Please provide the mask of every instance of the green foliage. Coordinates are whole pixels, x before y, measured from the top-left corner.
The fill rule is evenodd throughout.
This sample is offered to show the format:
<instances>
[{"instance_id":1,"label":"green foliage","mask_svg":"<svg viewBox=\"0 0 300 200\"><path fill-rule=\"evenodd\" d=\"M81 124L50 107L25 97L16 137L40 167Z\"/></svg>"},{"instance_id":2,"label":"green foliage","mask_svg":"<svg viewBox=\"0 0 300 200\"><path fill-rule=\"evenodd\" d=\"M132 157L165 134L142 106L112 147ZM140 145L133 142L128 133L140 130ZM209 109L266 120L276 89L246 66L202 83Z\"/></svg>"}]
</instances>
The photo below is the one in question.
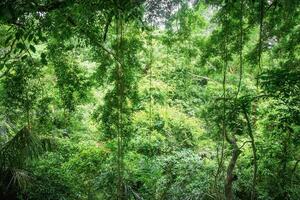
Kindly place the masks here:
<instances>
[{"instance_id":1,"label":"green foliage","mask_svg":"<svg viewBox=\"0 0 300 200\"><path fill-rule=\"evenodd\" d=\"M300 57L299 38L300 2L295 0L223 1L144 0L140 1L104 0L77 1L59 0L12 1L4 0L0 5L0 109L1 113L0 134L0 199L64 200L147 199L163 200L168 199L271 199L300 199L300 123Z\"/></svg>"},{"instance_id":2,"label":"green foliage","mask_svg":"<svg viewBox=\"0 0 300 200\"><path fill-rule=\"evenodd\" d=\"M66 140L58 140L55 151L49 152L42 156L39 161L33 162L29 169L34 176L27 191L30 199L39 199L43 198L50 199L87 199L91 196L95 197L100 194L97 190L97 176L94 175L102 172L102 166L108 154L107 150L100 143L90 142L75 144Z\"/></svg>"},{"instance_id":3,"label":"green foliage","mask_svg":"<svg viewBox=\"0 0 300 200\"><path fill-rule=\"evenodd\" d=\"M141 152L149 155L150 151L152 155L157 155L170 152L184 148L193 148L197 149L199 143L195 143L195 141L199 141L201 137L204 138L203 133L203 129L201 129L201 122L195 118L189 117L183 113L178 109L165 106L166 107L156 105L152 107L153 111L150 116L149 109L148 112L142 111L136 113L134 117L134 123L137 134L136 139L132 141L134 148Z\"/></svg>"},{"instance_id":4,"label":"green foliage","mask_svg":"<svg viewBox=\"0 0 300 200\"><path fill-rule=\"evenodd\" d=\"M57 78L57 84L63 104L63 107L69 111L74 111L76 105L80 103L80 101L86 98L87 88L89 85L87 78L84 73L84 72L78 65L78 64L73 56L71 61L67 61L66 58L70 51L75 51L74 48L75 48L72 44L68 44L64 46L64 44L60 43L55 43L51 44L48 51L56 53L49 54L53 63L54 67L55 74Z\"/></svg>"}]
</instances>

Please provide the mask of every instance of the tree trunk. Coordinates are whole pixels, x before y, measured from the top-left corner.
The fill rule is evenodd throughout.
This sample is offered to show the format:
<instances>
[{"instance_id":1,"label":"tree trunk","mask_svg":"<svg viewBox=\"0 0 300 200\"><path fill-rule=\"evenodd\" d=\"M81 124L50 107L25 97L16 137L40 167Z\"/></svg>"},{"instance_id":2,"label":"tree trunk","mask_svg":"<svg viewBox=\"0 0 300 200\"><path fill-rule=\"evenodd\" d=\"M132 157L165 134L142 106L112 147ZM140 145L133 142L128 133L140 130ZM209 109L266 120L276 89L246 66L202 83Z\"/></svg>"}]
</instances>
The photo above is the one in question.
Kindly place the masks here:
<instances>
[{"instance_id":1,"label":"tree trunk","mask_svg":"<svg viewBox=\"0 0 300 200\"><path fill-rule=\"evenodd\" d=\"M233 149L232 151L232 155L229 163L227 169L227 175L225 183L225 194L226 200L232 200L233 198L233 192L232 188L234 180L236 180L236 178L234 174L234 168L235 168L238 157L241 151L240 150L238 147L237 143L235 138L234 138L229 141Z\"/></svg>"},{"instance_id":2,"label":"tree trunk","mask_svg":"<svg viewBox=\"0 0 300 200\"><path fill-rule=\"evenodd\" d=\"M254 200L256 197L256 188L255 190L256 184L256 180L258 167L257 162L257 152L256 148L255 141L251 124L250 119L247 112L245 108L243 108L243 111L247 122L248 130L248 134L251 140L251 144L253 155L253 163L254 167L253 174L252 187L251 196L251 200Z\"/></svg>"}]
</instances>

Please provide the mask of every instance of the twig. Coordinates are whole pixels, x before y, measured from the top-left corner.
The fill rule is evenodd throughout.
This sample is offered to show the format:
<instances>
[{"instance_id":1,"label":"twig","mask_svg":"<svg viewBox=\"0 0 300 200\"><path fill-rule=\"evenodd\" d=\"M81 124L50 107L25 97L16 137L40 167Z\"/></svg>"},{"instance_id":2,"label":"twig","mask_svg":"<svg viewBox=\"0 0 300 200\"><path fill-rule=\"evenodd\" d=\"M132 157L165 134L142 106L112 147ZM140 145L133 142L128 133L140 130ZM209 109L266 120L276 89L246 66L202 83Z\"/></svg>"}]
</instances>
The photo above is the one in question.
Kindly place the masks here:
<instances>
[{"instance_id":1,"label":"twig","mask_svg":"<svg viewBox=\"0 0 300 200\"><path fill-rule=\"evenodd\" d=\"M251 143L251 141L247 141L243 142L243 144L238 148L241 149L248 143Z\"/></svg>"}]
</instances>

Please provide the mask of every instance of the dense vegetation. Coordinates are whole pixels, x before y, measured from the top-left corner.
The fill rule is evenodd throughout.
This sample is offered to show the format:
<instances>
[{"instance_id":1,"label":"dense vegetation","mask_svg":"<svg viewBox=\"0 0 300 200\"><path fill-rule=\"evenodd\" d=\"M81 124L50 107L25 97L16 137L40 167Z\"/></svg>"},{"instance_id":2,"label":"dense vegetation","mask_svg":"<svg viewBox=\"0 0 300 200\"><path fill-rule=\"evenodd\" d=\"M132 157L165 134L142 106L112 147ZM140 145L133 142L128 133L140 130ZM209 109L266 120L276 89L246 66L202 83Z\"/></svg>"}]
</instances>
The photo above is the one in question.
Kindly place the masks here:
<instances>
[{"instance_id":1,"label":"dense vegetation","mask_svg":"<svg viewBox=\"0 0 300 200\"><path fill-rule=\"evenodd\" d=\"M177 0L1 0L0 5L0 194L0 199L41 200L56 200L155 199L159 200L234 199L300 199L300 0L209 0L205 1Z\"/></svg>"}]
</instances>

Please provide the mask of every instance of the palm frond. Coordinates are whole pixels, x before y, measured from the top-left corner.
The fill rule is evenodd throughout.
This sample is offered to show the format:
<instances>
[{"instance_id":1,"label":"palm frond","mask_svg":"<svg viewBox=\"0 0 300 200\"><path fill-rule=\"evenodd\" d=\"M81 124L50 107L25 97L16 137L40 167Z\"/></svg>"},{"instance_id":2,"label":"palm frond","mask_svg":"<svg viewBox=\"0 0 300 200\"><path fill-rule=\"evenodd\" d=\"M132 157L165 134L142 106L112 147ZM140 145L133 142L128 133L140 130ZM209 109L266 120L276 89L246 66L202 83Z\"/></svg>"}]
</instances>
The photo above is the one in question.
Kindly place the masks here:
<instances>
[{"instance_id":1,"label":"palm frond","mask_svg":"<svg viewBox=\"0 0 300 200\"><path fill-rule=\"evenodd\" d=\"M42 147L41 142L37 136L32 131L31 133L30 129L26 126L19 131L7 142L6 142L0 150L0 165L2 169L15 167L17 168L24 165L25 161L29 158L32 159L38 157L42 151Z\"/></svg>"},{"instance_id":2,"label":"palm frond","mask_svg":"<svg viewBox=\"0 0 300 200\"><path fill-rule=\"evenodd\" d=\"M0 144L0 173L2 176L0 179L0 184L5 187L5 191L9 191L11 187L12 188L16 188L23 189L28 185L30 177L28 173L24 170L27 161L31 160L36 158L44 152L45 148L45 139L40 139L36 133L26 126L25 126L18 131L14 132L15 128L8 124L3 123L0 129L3 131L1 137L5 139L2 140L2 144Z\"/></svg>"}]
</instances>

